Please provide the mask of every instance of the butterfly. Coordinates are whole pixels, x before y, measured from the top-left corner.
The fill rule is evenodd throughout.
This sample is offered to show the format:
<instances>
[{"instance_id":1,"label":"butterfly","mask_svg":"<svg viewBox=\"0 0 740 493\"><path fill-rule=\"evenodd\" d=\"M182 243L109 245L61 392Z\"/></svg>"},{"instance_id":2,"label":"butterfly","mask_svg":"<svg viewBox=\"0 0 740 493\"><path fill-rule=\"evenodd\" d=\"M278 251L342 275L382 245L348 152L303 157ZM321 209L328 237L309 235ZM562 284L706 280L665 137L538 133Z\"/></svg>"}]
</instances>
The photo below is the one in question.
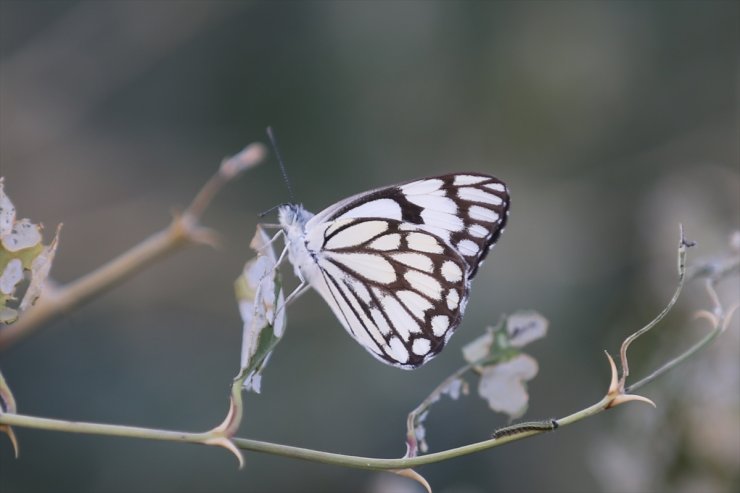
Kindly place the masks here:
<instances>
[{"instance_id":1,"label":"butterfly","mask_svg":"<svg viewBox=\"0 0 740 493\"><path fill-rule=\"evenodd\" d=\"M507 185L492 176L478 173L462 173L425 178L361 193L342 200L314 215L298 204L285 204L278 208L279 223L286 240L286 252L300 283L289 299L312 287L320 294L349 334L372 355L384 363L405 369L418 368L439 353L461 322L469 298L470 284L489 251L499 238L507 222L510 200Z\"/></svg>"}]
</instances>

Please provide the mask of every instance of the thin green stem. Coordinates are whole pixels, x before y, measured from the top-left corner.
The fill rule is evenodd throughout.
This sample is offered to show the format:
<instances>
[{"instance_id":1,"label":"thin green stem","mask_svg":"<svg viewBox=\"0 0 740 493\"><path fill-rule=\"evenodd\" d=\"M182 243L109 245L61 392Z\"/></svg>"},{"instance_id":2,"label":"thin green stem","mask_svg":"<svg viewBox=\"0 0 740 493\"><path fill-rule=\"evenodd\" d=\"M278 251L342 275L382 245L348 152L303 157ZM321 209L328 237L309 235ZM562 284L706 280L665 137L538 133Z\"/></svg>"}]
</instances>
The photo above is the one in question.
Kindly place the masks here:
<instances>
[{"instance_id":1,"label":"thin green stem","mask_svg":"<svg viewBox=\"0 0 740 493\"><path fill-rule=\"evenodd\" d=\"M712 312L699 312L712 323L712 328L710 332L688 349L678 356L664 364L645 377L625 388L625 392L629 393L638 389L654 380L663 374L669 371L689 358L694 354L709 344L726 329L738 307L738 304L726 311L714 286L723 280L724 278L737 270L738 260L736 256L724 269L714 273L711 277L707 278L705 286L709 297L713 304L713 308Z\"/></svg>"},{"instance_id":2,"label":"thin green stem","mask_svg":"<svg viewBox=\"0 0 740 493\"><path fill-rule=\"evenodd\" d=\"M539 434L545 431L534 430L494 439L490 439L443 451L410 458L389 459L352 456L242 438L233 438L232 442L240 449L247 450L296 459L354 468L377 470L405 469L443 461L476 453ZM205 444L219 434L212 431L196 433L117 425L50 419L18 414L5 413L0 415L0 424L53 431L125 437L143 439ZM604 411L608 402L606 398L591 406L556 421L559 426L566 426Z\"/></svg>"},{"instance_id":3,"label":"thin green stem","mask_svg":"<svg viewBox=\"0 0 740 493\"><path fill-rule=\"evenodd\" d=\"M196 433L137 427L61 420L15 414L7 398L5 412L0 406L0 427L22 427L64 432L113 436L222 446L234 452L241 458L234 446L244 450L248 450L291 458L340 466L374 470L400 470L443 461L479 452L551 431L544 429L526 430L422 456L389 459L351 456L241 438L231 438L231 434L240 422L242 409L241 388L245 374L241 372L233 382L231 408L226 420L219 426L207 432ZM629 395L623 387L626 369L626 351L631 341L655 325L675 303L684 280L685 243L683 237L679 254L679 286L667 307L650 323L628 338L622 348L623 366L622 385L618 385L616 367L611 357L609 359L612 370L612 383L605 397L596 403L553 422L558 428L570 425L593 416L619 404L633 400L651 401L639 396ZM683 354L667 363L651 374L631 386L629 390L640 388L685 360L705 346L725 330L736 307L724 315L708 315L714 326L712 331ZM444 386L470 369L473 365L465 365L438 387L412 414L430 403L440 393Z\"/></svg>"},{"instance_id":4,"label":"thin green stem","mask_svg":"<svg viewBox=\"0 0 740 493\"><path fill-rule=\"evenodd\" d=\"M103 424L99 423L81 422L37 417L20 414L4 413L0 417L0 423L18 427L23 427L63 432L136 438L153 440L172 441L192 443L202 443L211 437L211 433L194 433L120 425Z\"/></svg>"},{"instance_id":5,"label":"thin green stem","mask_svg":"<svg viewBox=\"0 0 740 493\"><path fill-rule=\"evenodd\" d=\"M656 379L663 374L669 371L686 360L714 340L718 335L722 333L722 326L716 327L693 346L677 357L666 363L645 377L625 388L625 392L629 393L633 392Z\"/></svg>"},{"instance_id":6,"label":"thin green stem","mask_svg":"<svg viewBox=\"0 0 740 493\"><path fill-rule=\"evenodd\" d=\"M682 291L686 278L686 261L687 249L693 245L693 243L687 242L684 236L683 226L680 226L680 236L678 252L678 268L679 278L677 286L671 299L661 312L650 322L646 325L626 338L623 342L620 349L620 358L622 370L621 383L623 387L629 374L629 368L627 355L627 351L629 347L634 341L657 325L670 311L676 303Z\"/></svg>"},{"instance_id":7,"label":"thin green stem","mask_svg":"<svg viewBox=\"0 0 740 493\"><path fill-rule=\"evenodd\" d=\"M232 439L233 443L241 449L297 459L356 468L382 470L407 468L437 462L486 450L531 435L523 433L515 436L488 440L414 458L387 459L352 456L314 450L291 446L241 438ZM0 423L16 427L23 427L64 432L114 436L143 439L204 444L215 435L209 432L197 433L95 423L67 421L16 414L5 413L0 416Z\"/></svg>"}]
</instances>

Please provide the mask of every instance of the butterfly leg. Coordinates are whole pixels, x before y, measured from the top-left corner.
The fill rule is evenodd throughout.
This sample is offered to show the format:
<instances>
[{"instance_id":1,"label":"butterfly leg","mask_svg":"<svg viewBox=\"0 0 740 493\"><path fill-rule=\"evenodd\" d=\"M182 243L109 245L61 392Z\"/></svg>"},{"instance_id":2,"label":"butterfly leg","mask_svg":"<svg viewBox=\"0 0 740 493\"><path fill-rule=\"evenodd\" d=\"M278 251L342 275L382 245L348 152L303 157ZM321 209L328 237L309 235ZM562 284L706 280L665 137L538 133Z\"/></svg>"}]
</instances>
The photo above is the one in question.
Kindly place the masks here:
<instances>
[{"instance_id":1,"label":"butterfly leg","mask_svg":"<svg viewBox=\"0 0 740 493\"><path fill-rule=\"evenodd\" d=\"M307 282L302 280L300 284L287 296L282 306L287 306L301 295L311 287Z\"/></svg>"},{"instance_id":2,"label":"butterfly leg","mask_svg":"<svg viewBox=\"0 0 740 493\"><path fill-rule=\"evenodd\" d=\"M286 297L284 302L279 306L275 314L275 317L293 301L305 292L310 286L307 282L302 280L300 284Z\"/></svg>"},{"instance_id":3,"label":"butterfly leg","mask_svg":"<svg viewBox=\"0 0 740 493\"><path fill-rule=\"evenodd\" d=\"M262 253L265 249L271 245L278 239L284 235L284 230L281 229L265 244L260 247L259 249L259 253ZM285 250L284 250L280 257L279 262L278 260L277 265L279 265L282 260L282 258L284 255Z\"/></svg>"}]
</instances>

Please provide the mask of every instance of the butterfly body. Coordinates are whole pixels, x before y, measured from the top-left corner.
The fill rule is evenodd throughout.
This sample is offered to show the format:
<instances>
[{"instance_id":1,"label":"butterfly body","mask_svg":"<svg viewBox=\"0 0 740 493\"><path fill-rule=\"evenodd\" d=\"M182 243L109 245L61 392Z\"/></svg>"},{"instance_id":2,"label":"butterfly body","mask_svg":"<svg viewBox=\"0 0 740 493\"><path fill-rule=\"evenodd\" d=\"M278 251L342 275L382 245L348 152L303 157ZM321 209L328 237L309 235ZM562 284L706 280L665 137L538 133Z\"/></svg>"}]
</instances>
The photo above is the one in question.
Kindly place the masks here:
<instances>
[{"instance_id":1,"label":"butterfly body","mask_svg":"<svg viewBox=\"0 0 740 493\"><path fill-rule=\"evenodd\" d=\"M461 321L469 297L470 281L505 225L509 206L508 192L504 184L491 176L473 173L428 178L362 193L341 201L314 215L299 205L283 205L279 210L279 220L285 234L289 258L299 279L314 288L322 296L349 334L374 356L385 363L405 369L417 368L439 353Z\"/></svg>"}]
</instances>

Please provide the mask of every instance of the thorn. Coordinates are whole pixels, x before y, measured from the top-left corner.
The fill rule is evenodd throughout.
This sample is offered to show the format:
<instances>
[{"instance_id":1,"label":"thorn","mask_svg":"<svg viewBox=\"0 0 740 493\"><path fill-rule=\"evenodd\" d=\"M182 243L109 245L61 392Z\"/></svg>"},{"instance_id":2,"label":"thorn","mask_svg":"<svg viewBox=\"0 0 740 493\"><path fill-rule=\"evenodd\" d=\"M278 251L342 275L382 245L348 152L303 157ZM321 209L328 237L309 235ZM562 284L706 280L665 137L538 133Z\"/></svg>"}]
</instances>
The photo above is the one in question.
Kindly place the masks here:
<instances>
[{"instance_id":1,"label":"thorn","mask_svg":"<svg viewBox=\"0 0 740 493\"><path fill-rule=\"evenodd\" d=\"M226 449L233 453L236 457L239 463L239 469L243 469L244 465L244 460L243 456L241 452L231 440L225 437L221 436L208 439L203 442L207 445L218 446Z\"/></svg>"},{"instance_id":2,"label":"thorn","mask_svg":"<svg viewBox=\"0 0 740 493\"><path fill-rule=\"evenodd\" d=\"M693 319L704 319L708 320L711 326L715 327L719 324L719 320L716 315L706 310L698 310L694 315Z\"/></svg>"},{"instance_id":3,"label":"thorn","mask_svg":"<svg viewBox=\"0 0 740 493\"><path fill-rule=\"evenodd\" d=\"M643 396L631 394L620 394L611 401L607 408L608 409L627 402L634 401L644 402L649 404L655 408L657 407L655 403L651 400Z\"/></svg>"},{"instance_id":4,"label":"thorn","mask_svg":"<svg viewBox=\"0 0 740 493\"><path fill-rule=\"evenodd\" d=\"M611 379L607 394L607 395L620 394L620 384L618 376L618 372L614 361L610 354L605 350L605 353L608 359L610 365L611 373Z\"/></svg>"},{"instance_id":5,"label":"thorn","mask_svg":"<svg viewBox=\"0 0 740 493\"><path fill-rule=\"evenodd\" d=\"M19 456L19 446L16 435L15 435L14 431L10 426L6 425L0 425L0 432L5 433L9 438L13 447L14 452L14 456L17 460Z\"/></svg>"},{"instance_id":6,"label":"thorn","mask_svg":"<svg viewBox=\"0 0 740 493\"><path fill-rule=\"evenodd\" d=\"M654 407L657 407L653 401L643 396L625 393L624 388L624 381L618 377L617 367L613 359L609 353L605 351L607 357L610 365L611 373L611 379L607 395L610 399L605 408L606 409L612 408L624 403L634 401L646 402Z\"/></svg>"},{"instance_id":7,"label":"thorn","mask_svg":"<svg viewBox=\"0 0 740 493\"><path fill-rule=\"evenodd\" d=\"M427 480L417 472L410 468L402 469L389 470L389 472L414 480L421 484L425 488L428 493L432 493L431 487Z\"/></svg>"}]
</instances>

